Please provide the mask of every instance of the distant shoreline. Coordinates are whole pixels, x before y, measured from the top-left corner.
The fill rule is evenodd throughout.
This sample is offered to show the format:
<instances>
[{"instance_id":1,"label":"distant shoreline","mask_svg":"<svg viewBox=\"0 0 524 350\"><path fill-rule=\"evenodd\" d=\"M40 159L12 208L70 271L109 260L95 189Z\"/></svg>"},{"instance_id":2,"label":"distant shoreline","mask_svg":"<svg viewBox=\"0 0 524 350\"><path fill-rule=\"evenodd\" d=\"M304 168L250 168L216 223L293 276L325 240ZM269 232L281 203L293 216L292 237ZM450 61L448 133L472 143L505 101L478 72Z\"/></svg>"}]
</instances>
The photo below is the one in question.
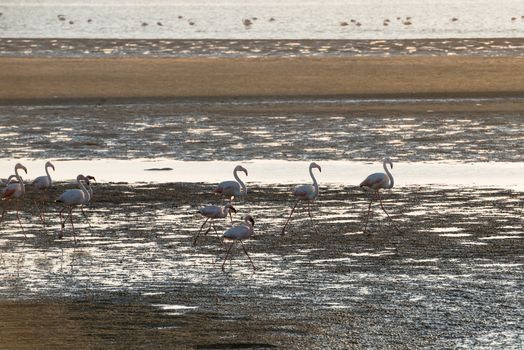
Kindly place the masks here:
<instances>
[{"instance_id":1,"label":"distant shoreline","mask_svg":"<svg viewBox=\"0 0 524 350\"><path fill-rule=\"evenodd\" d=\"M357 57L243 58L16 58L0 57L0 105L37 104L85 103L89 104L120 103L173 102L182 100L203 101L270 98L275 99L356 98L364 99L435 98L524 98L524 57L433 57L419 56L415 57ZM523 101L512 101L505 108L522 110ZM505 101L492 101L491 105L499 105Z\"/></svg>"}]
</instances>

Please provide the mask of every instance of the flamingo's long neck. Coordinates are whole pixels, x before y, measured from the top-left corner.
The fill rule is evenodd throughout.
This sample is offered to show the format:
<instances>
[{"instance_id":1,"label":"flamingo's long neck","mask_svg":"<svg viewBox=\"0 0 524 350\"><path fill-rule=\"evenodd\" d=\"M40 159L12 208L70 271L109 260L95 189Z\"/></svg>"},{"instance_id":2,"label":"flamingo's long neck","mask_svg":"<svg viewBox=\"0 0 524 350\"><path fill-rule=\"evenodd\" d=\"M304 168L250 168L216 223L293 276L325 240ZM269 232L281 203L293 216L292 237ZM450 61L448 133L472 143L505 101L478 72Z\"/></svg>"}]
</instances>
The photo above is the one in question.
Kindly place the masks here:
<instances>
[{"instance_id":1,"label":"flamingo's long neck","mask_svg":"<svg viewBox=\"0 0 524 350\"><path fill-rule=\"evenodd\" d=\"M239 178L237 174L237 170L234 171L234 176L236 180L240 185L241 186L241 190L243 193L243 195L247 195L247 188L244 182Z\"/></svg>"},{"instance_id":2,"label":"flamingo's long neck","mask_svg":"<svg viewBox=\"0 0 524 350\"><path fill-rule=\"evenodd\" d=\"M394 180L393 176L390 172L387 167L387 164L385 160L383 163L383 167L386 173L389 178L389 185L385 188L389 189L393 188L394 184Z\"/></svg>"},{"instance_id":3,"label":"flamingo's long neck","mask_svg":"<svg viewBox=\"0 0 524 350\"><path fill-rule=\"evenodd\" d=\"M20 184L21 189L21 193L24 194L25 192L25 186L22 178L18 173L18 169L15 169L15 174L19 184Z\"/></svg>"},{"instance_id":4,"label":"flamingo's long neck","mask_svg":"<svg viewBox=\"0 0 524 350\"><path fill-rule=\"evenodd\" d=\"M49 165L45 167L46 172L49 182L49 187L53 186L52 185L52 180L48 169L49 169L50 166Z\"/></svg>"},{"instance_id":5,"label":"flamingo's long neck","mask_svg":"<svg viewBox=\"0 0 524 350\"><path fill-rule=\"evenodd\" d=\"M90 196L89 192L86 188L82 182L79 178L77 178L77 182L80 188L84 194L86 199L86 202L89 201Z\"/></svg>"},{"instance_id":6,"label":"flamingo's long neck","mask_svg":"<svg viewBox=\"0 0 524 350\"><path fill-rule=\"evenodd\" d=\"M313 168L311 167L310 166L309 171L310 175L313 181L313 185L315 189L315 198L318 195L319 191L319 187L316 179L313 173Z\"/></svg>"}]
</instances>

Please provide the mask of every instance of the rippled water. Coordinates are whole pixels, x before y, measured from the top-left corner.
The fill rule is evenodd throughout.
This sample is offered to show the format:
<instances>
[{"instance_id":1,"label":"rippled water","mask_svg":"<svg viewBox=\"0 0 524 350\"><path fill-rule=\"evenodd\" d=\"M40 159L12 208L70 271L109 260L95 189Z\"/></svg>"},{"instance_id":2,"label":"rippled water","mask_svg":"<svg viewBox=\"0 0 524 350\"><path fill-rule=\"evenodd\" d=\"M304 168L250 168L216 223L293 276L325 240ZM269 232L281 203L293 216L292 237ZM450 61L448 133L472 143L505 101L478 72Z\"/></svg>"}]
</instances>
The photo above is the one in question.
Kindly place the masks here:
<instances>
[{"instance_id":1,"label":"rippled water","mask_svg":"<svg viewBox=\"0 0 524 350\"><path fill-rule=\"evenodd\" d=\"M0 154L1 158L27 158L76 159L109 158L127 159L142 158L166 158L178 160L241 160L264 159L299 160L342 160L363 161L376 160L387 154L393 155L397 161L454 161L474 162L491 161L524 162L522 131L524 127L524 118L517 114L480 112L428 113L375 112L321 113L272 113L266 116L263 112L251 113L246 110L236 111L226 108L227 112L192 112L200 109L198 103L165 104L88 106L0 107L0 136L3 142ZM315 105L347 103L339 100L312 101Z\"/></svg>"},{"instance_id":2,"label":"rippled water","mask_svg":"<svg viewBox=\"0 0 524 350\"><path fill-rule=\"evenodd\" d=\"M384 40L270 40L226 40L136 39L33 39L0 38L0 56L45 57L111 57L115 56L168 57L305 57L328 56L390 56L405 55L444 56L457 55L480 56L522 56L524 52L524 38L486 39L425 39L403 40L396 39Z\"/></svg>"},{"instance_id":3,"label":"rippled water","mask_svg":"<svg viewBox=\"0 0 524 350\"><path fill-rule=\"evenodd\" d=\"M238 2L225 0L182 0L174 2L168 0L121 2L106 0L85 1L81 4L57 0L36 1L4 1L0 6L0 28L3 37L136 38L171 38L193 39L202 38L285 39L322 38L355 39L442 38L521 37L524 33L524 6L520 0L453 0L427 0L423 1L403 0L363 0L343 1L339 0L311 1L266 1L246 0Z\"/></svg>"},{"instance_id":4,"label":"rippled water","mask_svg":"<svg viewBox=\"0 0 524 350\"><path fill-rule=\"evenodd\" d=\"M323 187L313 215L316 225L322 228L320 234L315 233L304 210L298 211L286 236L278 235L290 208L290 186L252 188L248 201L238 204L239 216L248 212L255 216L256 237L245 244L258 269L255 274L239 246L235 251L235 258L223 274L219 267L225 251L214 235L203 237L197 247L191 247L191 241L203 221L195 211L204 203L219 201L211 194L213 185L180 184L136 186L100 185L88 211L92 228L76 213L78 244L74 244L68 224L64 240L56 239L59 228L55 209L51 209L50 226L42 229L26 205L22 216L27 238L21 232L12 212L0 229L0 294L5 298L77 298L95 300L111 293L138 297L164 316L156 316L161 324L176 316L178 329L185 330L191 318L199 315L210 322L217 317L222 322L239 320L258 325L257 339L276 346L288 347L300 338L308 344L357 344L364 347L396 343L435 348L476 345L514 348L524 330L518 319L524 310L517 297L522 280L523 224L522 193L503 190L412 187L395 190L384 195L384 204L403 233L396 232L377 206L371 220L370 235L362 234L361 227L367 206L367 197L354 187ZM276 324L291 331L273 339ZM221 232L231 224L220 220L216 225ZM343 329L347 337L340 339L339 332ZM63 185L59 185L53 192L59 192Z\"/></svg>"}]
</instances>

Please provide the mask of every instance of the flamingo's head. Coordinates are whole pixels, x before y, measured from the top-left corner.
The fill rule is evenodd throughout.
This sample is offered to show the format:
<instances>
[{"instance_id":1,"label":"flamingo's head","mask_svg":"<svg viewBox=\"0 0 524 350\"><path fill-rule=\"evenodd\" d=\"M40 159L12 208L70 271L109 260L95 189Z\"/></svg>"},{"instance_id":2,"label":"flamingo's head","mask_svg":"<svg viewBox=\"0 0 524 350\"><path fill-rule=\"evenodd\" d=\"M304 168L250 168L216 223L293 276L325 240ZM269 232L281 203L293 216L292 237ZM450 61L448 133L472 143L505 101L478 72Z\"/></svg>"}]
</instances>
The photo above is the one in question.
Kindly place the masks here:
<instances>
[{"instance_id":1,"label":"flamingo's head","mask_svg":"<svg viewBox=\"0 0 524 350\"><path fill-rule=\"evenodd\" d=\"M393 165L392 161L389 156L386 156L383 161L385 165L386 164L389 164L392 170L393 167Z\"/></svg>"},{"instance_id":2,"label":"flamingo's head","mask_svg":"<svg viewBox=\"0 0 524 350\"><path fill-rule=\"evenodd\" d=\"M53 164L49 161L47 161L45 165L45 168L50 167L54 170L52 171L55 171L55 168Z\"/></svg>"},{"instance_id":3,"label":"flamingo's head","mask_svg":"<svg viewBox=\"0 0 524 350\"><path fill-rule=\"evenodd\" d=\"M313 162L312 162L309 167L311 168L309 169L317 168L321 173L321 168L317 163Z\"/></svg>"},{"instance_id":4,"label":"flamingo's head","mask_svg":"<svg viewBox=\"0 0 524 350\"><path fill-rule=\"evenodd\" d=\"M229 212L237 213L237 210L229 203L225 205L225 208L227 208Z\"/></svg>"},{"instance_id":5,"label":"flamingo's head","mask_svg":"<svg viewBox=\"0 0 524 350\"><path fill-rule=\"evenodd\" d=\"M25 166L24 167L21 163L17 163L15 166L15 172L19 169L20 169L24 170L27 175L27 170Z\"/></svg>"},{"instance_id":6,"label":"flamingo's head","mask_svg":"<svg viewBox=\"0 0 524 350\"><path fill-rule=\"evenodd\" d=\"M85 176L85 178L87 180L85 180L88 185L90 185L90 180L94 180L95 184L96 182L96 180L94 176L89 175Z\"/></svg>"},{"instance_id":7,"label":"flamingo's head","mask_svg":"<svg viewBox=\"0 0 524 350\"><path fill-rule=\"evenodd\" d=\"M254 227L255 221L251 215L247 215L244 217L244 221L246 222L250 222L252 227L253 225Z\"/></svg>"},{"instance_id":8,"label":"flamingo's head","mask_svg":"<svg viewBox=\"0 0 524 350\"><path fill-rule=\"evenodd\" d=\"M76 179L78 180L76 181L88 181L86 177L84 175L80 174L79 174Z\"/></svg>"},{"instance_id":9,"label":"flamingo's head","mask_svg":"<svg viewBox=\"0 0 524 350\"><path fill-rule=\"evenodd\" d=\"M240 165L237 165L234 170L234 172L240 171L244 172L247 177L248 175L248 173L247 169Z\"/></svg>"}]
</instances>

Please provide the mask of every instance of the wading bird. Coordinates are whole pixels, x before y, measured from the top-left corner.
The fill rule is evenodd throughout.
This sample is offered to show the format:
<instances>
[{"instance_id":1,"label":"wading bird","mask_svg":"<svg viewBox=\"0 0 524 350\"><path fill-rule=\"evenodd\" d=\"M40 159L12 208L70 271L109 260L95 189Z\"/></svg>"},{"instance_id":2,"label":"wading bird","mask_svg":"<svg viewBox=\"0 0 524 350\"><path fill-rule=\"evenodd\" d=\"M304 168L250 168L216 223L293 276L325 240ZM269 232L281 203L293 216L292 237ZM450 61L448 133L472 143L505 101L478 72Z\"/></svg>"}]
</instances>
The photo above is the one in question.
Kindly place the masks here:
<instances>
[{"instance_id":1,"label":"wading bird","mask_svg":"<svg viewBox=\"0 0 524 350\"><path fill-rule=\"evenodd\" d=\"M94 192L92 187L91 184L90 180L94 180L96 183L96 181L95 177L88 175L86 176L85 177L85 182L88 187L87 188L89 195L85 204L88 204L91 200L93 197ZM91 226L90 222L89 220L84 210L83 211L84 204L83 204L81 205L80 206L81 212L84 217L86 220L89 226L90 228Z\"/></svg>"},{"instance_id":2,"label":"wading bird","mask_svg":"<svg viewBox=\"0 0 524 350\"><path fill-rule=\"evenodd\" d=\"M19 200L25 193L25 186L22 177L18 173L18 169L23 169L27 175L27 170L22 164L18 163L15 166L15 175L17 182L10 180L13 178L13 174L9 178L7 184L3 191L1 196L2 200L9 202L14 199L16 203L16 213L17 219L22 230L24 230L20 219L19 212ZM7 210L8 204L5 204L0 219L0 223L3 221L4 215Z\"/></svg>"},{"instance_id":3,"label":"wading bird","mask_svg":"<svg viewBox=\"0 0 524 350\"><path fill-rule=\"evenodd\" d=\"M232 248L234 244L238 241L240 242L244 251L252 265L254 270L256 269L254 264L249 255L242 241L251 237L254 233L254 229L253 229L255 222L251 215L247 215L244 219L244 223L232 227L225 231L223 235L225 242L232 241L232 242L226 253L223 263L221 267L224 272L224 266L226 262Z\"/></svg>"},{"instance_id":4,"label":"wading bird","mask_svg":"<svg viewBox=\"0 0 524 350\"><path fill-rule=\"evenodd\" d=\"M59 238L63 238L63 231L65 227L65 222L69 217L72 226L75 244L76 242L76 235L73 222L72 213L73 208L76 206L82 205L88 202L90 197L89 191L87 190L82 181L88 181L84 175L77 175L77 183L80 189L71 189L67 190L60 195L60 197L55 201L63 204L63 208L61 209L59 213L61 225L61 232ZM69 215L66 219L62 221L62 214L65 209L69 209Z\"/></svg>"},{"instance_id":5,"label":"wading bird","mask_svg":"<svg viewBox=\"0 0 524 350\"><path fill-rule=\"evenodd\" d=\"M319 187L317 181L312 172L313 168L317 168L321 173L321 167L313 161L309 166L309 172L311 177L313 181L312 185L307 184L296 187L293 193L293 195L298 199L293 207L289 217L284 226L281 234L285 234L285 230L287 226L291 219L293 213L300 201L307 201L308 205L308 211L311 222L317 233L319 233L313 221L310 207L311 203L315 201L319 193Z\"/></svg>"},{"instance_id":6,"label":"wading bird","mask_svg":"<svg viewBox=\"0 0 524 350\"><path fill-rule=\"evenodd\" d=\"M243 181L238 177L237 172L240 171L244 172L247 177L248 175L248 170L238 164L234 169L233 174L236 181L230 180L232 181L224 181L218 184L217 188L215 189L215 193L221 194L230 198L230 202L234 198L247 195L247 188Z\"/></svg>"},{"instance_id":7,"label":"wading bird","mask_svg":"<svg viewBox=\"0 0 524 350\"><path fill-rule=\"evenodd\" d=\"M228 214L232 223L232 212L235 213L237 212L235 208L229 203L223 207L217 206L211 205L213 206L207 206L199 210L199 213L205 217L207 217L205 221L202 225L198 233L195 237L193 241L193 246L196 245L199 236L204 227L209 220L210 222L209 228L208 228L204 235L207 235L212 228L218 236L218 233L214 225L213 219L226 218Z\"/></svg>"},{"instance_id":8,"label":"wading bird","mask_svg":"<svg viewBox=\"0 0 524 350\"><path fill-rule=\"evenodd\" d=\"M42 224L46 225L45 218L44 208L45 202L45 194L52 185L52 180L48 168L52 168L55 172L55 166L49 161L45 163L45 169L46 175L35 178L33 182L33 186L37 191L42 192L42 196L40 197L40 201L41 207L35 198L35 204L39 211L40 221L41 219Z\"/></svg>"},{"instance_id":9,"label":"wading bird","mask_svg":"<svg viewBox=\"0 0 524 350\"><path fill-rule=\"evenodd\" d=\"M360 185L360 186L374 191L371 198L369 205L364 229L364 234L366 231L371 211L371 205L374 200L378 199L381 207L391 221L394 227L400 232L401 232L395 224L385 209L382 202L380 195L380 189L389 189L393 188L394 184L394 179L392 175L387 168L387 164L389 164L392 170L393 164L389 157L385 157L383 160L383 167L386 173L375 173L368 176Z\"/></svg>"}]
</instances>

